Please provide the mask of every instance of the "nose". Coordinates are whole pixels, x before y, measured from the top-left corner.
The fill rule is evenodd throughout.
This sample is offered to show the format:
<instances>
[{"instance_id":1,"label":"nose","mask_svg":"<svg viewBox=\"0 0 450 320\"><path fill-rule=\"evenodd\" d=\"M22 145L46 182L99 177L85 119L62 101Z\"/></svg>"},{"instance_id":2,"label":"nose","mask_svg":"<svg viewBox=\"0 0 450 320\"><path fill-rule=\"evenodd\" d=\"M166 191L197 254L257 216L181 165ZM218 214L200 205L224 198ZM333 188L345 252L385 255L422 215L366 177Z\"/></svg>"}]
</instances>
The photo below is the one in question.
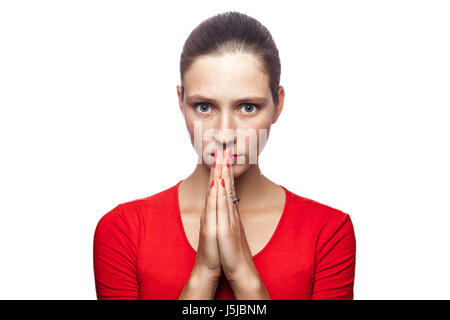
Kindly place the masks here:
<instances>
[{"instance_id":1,"label":"nose","mask_svg":"<svg viewBox=\"0 0 450 320\"><path fill-rule=\"evenodd\" d=\"M217 129L220 131L219 137L216 140L216 145L218 148L222 147L223 152L228 148L234 150L234 146L236 143L236 124L231 112L224 111L221 115L220 120L219 118L220 124Z\"/></svg>"}]
</instances>

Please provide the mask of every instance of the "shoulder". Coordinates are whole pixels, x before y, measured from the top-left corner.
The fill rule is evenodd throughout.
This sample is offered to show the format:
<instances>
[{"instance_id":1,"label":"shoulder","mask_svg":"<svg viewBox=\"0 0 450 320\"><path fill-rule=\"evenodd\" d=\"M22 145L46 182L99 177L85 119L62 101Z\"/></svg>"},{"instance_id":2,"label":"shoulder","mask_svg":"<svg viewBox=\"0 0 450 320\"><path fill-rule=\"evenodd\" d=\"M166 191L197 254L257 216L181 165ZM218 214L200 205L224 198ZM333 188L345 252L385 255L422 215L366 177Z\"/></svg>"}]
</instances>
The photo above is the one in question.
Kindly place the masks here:
<instances>
[{"instance_id":1,"label":"shoulder","mask_svg":"<svg viewBox=\"0 0 450 320\"><path fill-rule=\"evenodd\" d=\"M289 200L289 211L293 212L296 215L309 220L320 224L325 223L331 223L335 222L344 221L351 218L349 214L339 209L310 198L305 197L288 190L285 190L288 192Z\"/></svg>"},{"instance_id":2,"label":"shoulder","mask_svg":"<svg viewBox=\"0 0 450 320\"><path fill-rule=\"evenodd\" d=\"M356 239L352 221L349 214L341 210L309 198L300 196L294 193L290 192L290 213L296 222L295 226L302 230L311 240L314 246L316 254L316 262L325 265L332 265L339 261L346 261L353 263L356 255Z\"/></svg>"},{"instance_id":3,"label":"shoulder","mask_svg":"<svg viewBox=\"0 0 450 320\"><path fill-rule=\"evenodd\" d=\"M332 239L338 240L338 238L343 236L348 237L351 241L355 242L354 229L350 214L339 209L323 203L316 200L301 196L290 191L286 190L288 192L289 200L289 214L300 228L307 231L309 235L316 239L316 243L326 242Z\"/></svg>"},{"instance_id":4,"label":"shoulder","mask_svg":"<svg viewBox=\"0 0 450 320\"><path fill-rule=\"evenodd\" d=\"M159 215L163 212L167 212L168 207L174 207L178 205L176 195L177 189L176 190L176 185L149 196L128 201L117 204L114 208L110 210L102 216L97 224L96 229L109 229L120 226L123 230L138 229L143 219L147 219L152 215Z\"/></svg>"}]
</instances>

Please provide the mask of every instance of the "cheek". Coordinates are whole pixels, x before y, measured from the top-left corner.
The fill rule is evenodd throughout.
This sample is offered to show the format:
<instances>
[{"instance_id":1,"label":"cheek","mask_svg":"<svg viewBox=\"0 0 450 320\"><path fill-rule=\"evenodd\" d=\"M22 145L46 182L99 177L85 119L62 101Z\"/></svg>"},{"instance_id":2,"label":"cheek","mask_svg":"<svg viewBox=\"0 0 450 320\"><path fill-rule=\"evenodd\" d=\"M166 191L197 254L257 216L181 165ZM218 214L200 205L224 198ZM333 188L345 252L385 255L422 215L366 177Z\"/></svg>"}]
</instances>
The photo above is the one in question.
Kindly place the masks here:
<instances>
[{"instance_id":1,"label":"cheek","mask_svg":"<svg viewBox=\"0 0 450 320\"><path fill-rule=\"evenodd\" d=\"M207 121L203 121L199 120L194 117L186 117L186 124L189 134L192 146L193 146L197 154L203 158L203 161L208 164L212 164L214 160L209 154L211 153L214 148L214 141L211 133L213 128ZM206 151L207 155L204 154Z\"/></svg>"},{"instance_id":2,"label":"cheek","mask_svg":"<svg viewBox=\"0 0 450 320\"><path fill-rule=\"evenodd\" d=\"M267 142L269 135L272 122L272 118L271 118L269 113L267 113L267 116L263 117L260 118L257 125L258 149L258 155L259 155L265 146Z\"/></svg>"},{"instance_id":3,"label":"cheek","mask_svg":"<svg viewBox=\"0 0 450 320\"><path fill-rule=\"evenodd\" d=\"M265 146L267 142L269 135L271 126L271 122L264 118L262 118L248 125L246 129L248 134L245 134L241 140L245 139L245 152L250 159L246 159L251 161L251 158L254 162L256 157L259 155ZM237 148L242 150L242 147L239 147L239 142Z\"/></svg>"},{"instance_id":4,"label":"cheek","mask_svg":"<svg viewBox=\"0 0 450 320\"><path fill-rule=\"evenodd\" d=\"M189 134L191 138L191 142L193 140L194 132L194 120L195 120L190 109L186 107L185 113L184 115L186 126L188 130Z\"/></svg>"},{"instance_id":5,"label":"cheek","mask_svg":"<svg viewBox=\"0 0 450 320\"><path fill-rule=\"evenodd\" d=\"M270 124L269 126L262 128L258 130L258 154L260 154L264 148L267 142L269 136L270 130Z\"/></svg>"},{"instance_id":6,"label":"cheek","mask_svg":"<svg viewBox=\"0 0 450 320\"><path fill-rule=\"evenodd\" d=\"M185 117L186 126L191 140L191 144L195 147L196 140L200 132L201 137L203 137L203 133L205 130L205 124L201 121L200 121L193 116L189 114L187 110Z\"/></svg>"}]
</instances>

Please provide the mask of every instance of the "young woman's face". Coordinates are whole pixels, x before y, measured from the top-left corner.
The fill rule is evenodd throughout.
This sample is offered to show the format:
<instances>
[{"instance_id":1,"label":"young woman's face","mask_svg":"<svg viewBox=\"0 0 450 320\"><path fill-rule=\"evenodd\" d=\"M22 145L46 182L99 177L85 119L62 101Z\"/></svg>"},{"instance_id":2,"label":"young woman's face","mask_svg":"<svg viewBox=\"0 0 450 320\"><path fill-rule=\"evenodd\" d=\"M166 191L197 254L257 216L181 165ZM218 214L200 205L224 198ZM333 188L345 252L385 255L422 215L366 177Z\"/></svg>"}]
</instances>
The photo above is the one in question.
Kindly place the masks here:
<instances>
[{"instance_id":1,"label":"young woman's face","mask_svg":"<svg viewBox=\"0 0 450 320\"><path fill-rule=\"evenodd\" d=\"M284 92L282 87L279 88L279 104L274 103L269 85L269 79L257 57L251 54L239 53L229 53L222 56L216 56L208 55L196 58L184 76L184 97L181 101L181 87L177 86L180 108L185 118L186 124L194 147L199 155L199 162L210 167L214 163L213 154L217 148L224 151L229 147L236 156L233 160L233 173L235 177L239 176L251 165L257 163L257 158L262 150L269 135L271 124L275 122L282 110L284 98Z\"/></svg>"}]
</instances>

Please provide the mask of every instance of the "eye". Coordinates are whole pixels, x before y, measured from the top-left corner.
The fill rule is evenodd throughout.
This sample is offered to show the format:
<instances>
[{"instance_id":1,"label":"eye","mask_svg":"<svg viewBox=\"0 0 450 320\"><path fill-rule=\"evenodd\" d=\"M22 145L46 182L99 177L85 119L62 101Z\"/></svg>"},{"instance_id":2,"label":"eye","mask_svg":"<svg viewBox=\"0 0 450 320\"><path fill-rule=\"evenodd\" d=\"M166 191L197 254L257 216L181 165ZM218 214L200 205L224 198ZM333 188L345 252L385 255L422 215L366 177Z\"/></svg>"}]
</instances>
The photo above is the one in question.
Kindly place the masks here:
<instances>
[{"instance_id":1,"label":"eye","mask_svg":"<svg viewBox=\"0 0 450 320\"><path fill-rule=\"evenodd\" d=\"M254 111L258 109L258 106L254 104L249 104L246 103L245 105L244 103L240 109L244 111L242 112L245 114L250 114L254 113Z\"/></svg>"},{"instance_id":2,"label":"eye","mask_svg":"<svg viewBox=\"0 0 450 320\"><path fill-rule=\"evenodd\" d=\"M194 105L195 109L200 113L208 113L208 109L211 109L210 105L207 103L198 103Z\"/></svg>"}]
</instances>

